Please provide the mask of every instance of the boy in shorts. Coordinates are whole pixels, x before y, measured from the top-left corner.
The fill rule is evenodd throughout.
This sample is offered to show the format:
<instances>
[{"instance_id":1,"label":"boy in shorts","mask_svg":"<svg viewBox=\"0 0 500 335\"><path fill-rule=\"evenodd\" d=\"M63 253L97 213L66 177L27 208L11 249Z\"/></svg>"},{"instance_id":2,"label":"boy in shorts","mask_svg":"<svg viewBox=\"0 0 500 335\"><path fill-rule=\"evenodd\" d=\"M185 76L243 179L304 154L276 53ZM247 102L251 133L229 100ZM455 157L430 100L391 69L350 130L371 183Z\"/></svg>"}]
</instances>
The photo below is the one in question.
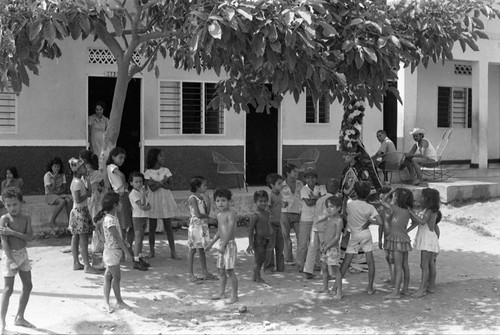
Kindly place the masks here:
<instances>
[{"instance_id":1,"label":"boy in shorts","mask_svg":"<svg viewBox=\"0 0 500 335\"><path fill-rule=\"evenodd\" d=\"M26 248L26 242L34 239L31 224L31 218L21 213L23 196L19 188L9 187L1 194L8 213L0 217L0 234L4 253L1 264L4 278L4 288L1 300L1 333L3 334L5 330L5 321L10 298L13 292L15 275L19 273L23 285L16 317L14 323L17 326L33 328L36 327L25 319L24 314L32 290L31 271L31 267Z\"/></svg>"},{"instance_id":2,"label":"boy in shorts","mask_svg":"<svg viewBox=\"0 0 500 335\"><path fill-rule=\"evenodd\" d=\"M220 243L219 252L217 260L217 266L219 269L220 293L212 297L212 300L217 300L225 298L225 290L228 277L230 277L232 289L232 297L224 303L228 304L232 304L238 301L238 279L234 271L237 253L237 246L235 240L235 233L237 224L236 215L229 207L229 202L232 196L231 190L226 189L217 189L214 193L214 200L219 213L217 214L218 230L214 237L205 248L207 252L220 237Z\"/></svg>"},{"instance_id":3,"label":"boy in shorts","mask_svg":"<svg viewBox=\"0 0 500 335\"><path fill-rule=\"evenodd\" d=\"M340 270L343 278L354 256L362 249L365 253L368 266L368 281L367 294L372 295L375 291L373 287L375 272L375 264L373 256L374 247L371 233L368 227L371 223L375 223L379 225L383 225L383 221L374 206L366 202L366 200L370 194L371 184L367 182L356 182L354 186L354 190L357 196L356 200L349 199L346 206L347 222L347 228L351 235L347 247L345 257Z\"/></svg>"}]
</instances>

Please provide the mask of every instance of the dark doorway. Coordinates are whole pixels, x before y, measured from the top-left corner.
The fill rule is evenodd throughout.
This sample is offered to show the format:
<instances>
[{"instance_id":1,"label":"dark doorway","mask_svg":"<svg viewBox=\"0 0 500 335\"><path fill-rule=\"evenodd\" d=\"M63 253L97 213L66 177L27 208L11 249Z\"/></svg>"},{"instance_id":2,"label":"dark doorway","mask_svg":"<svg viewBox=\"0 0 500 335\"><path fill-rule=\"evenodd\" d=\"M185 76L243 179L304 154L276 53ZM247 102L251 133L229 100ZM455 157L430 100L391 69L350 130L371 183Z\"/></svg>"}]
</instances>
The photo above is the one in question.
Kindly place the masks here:
<instances>
[{"instance_id":1,"label":"dark doorway","mask_svg":"<svg viewBox=\"0 0 500 335\"><path fill-rule=\"evenodd\" d=\"M255 109L251 108L251 112L246 114L246 161L247 165L246 176L247 183L250 185L265 185L265 179L268 173L277 173L278 155L278 109L272 108L270 113L256 113Z\"/></svg>"},{"instance_id":2,"label":"dark doorway","mask_svg":"<svg viewBox=\"0 0 500 335\"><path fill-rule=\"evenodd\" d=\"M126 159L123 165L120 169L127 177L133 171L139 171L140 169L140 118L141 79L134 78L129 82L122 118L120 132L117 143L117 146L126 150ZM88 82L88 104L89 108L88 115L94 114L95 103L100 100L107 104L104 115L109 118L113 97L116 78L110 77L89 77Z\"/></svg>"},{"instance_id":3,"label":"dark doorway","mask_svg":"<svg viewBox=\"0 0 500 335\"><path fill-rule=\"evenodd\" d=\"M387 90L384 98L383 107L383 128L386 132L388 137L392 140L397 148L397 112L398 102L397 98L391 91ZM389 82L389 86L397 88L397 82Z\"/></svg>"}]
</instances>

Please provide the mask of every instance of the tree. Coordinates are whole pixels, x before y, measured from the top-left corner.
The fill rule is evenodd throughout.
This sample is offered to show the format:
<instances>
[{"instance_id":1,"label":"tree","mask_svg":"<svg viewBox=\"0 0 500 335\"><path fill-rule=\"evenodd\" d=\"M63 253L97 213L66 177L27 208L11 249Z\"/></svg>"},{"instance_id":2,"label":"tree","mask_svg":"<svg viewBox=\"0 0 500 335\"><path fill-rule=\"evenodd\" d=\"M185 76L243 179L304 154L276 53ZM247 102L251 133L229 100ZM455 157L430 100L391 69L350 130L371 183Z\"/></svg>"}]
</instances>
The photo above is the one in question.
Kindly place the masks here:
<instances>
[{"instance_id":1,"label":"tree","mask_svg":"<svg viewBox=\"0 0 500 335\"><path fill-rule=\"evenodd\" d=\"M110 125L105 136L105 153L115 146L119 131L128 82L136 74L144 70L160 73L156 62L158 57L171 58L177 68L194 69L199 73L210 69L223 76L211 105L218 108L234 108L236 112L249 111L249 105L255 107L257 112L263 112L279 105L285 93L292 93L297 101L304 90L308 91L316 102L321 96L328 96L330 101L346 102L354 98L367 100L370 105L380 107L387 90L391 90L399 97L397 90L388 86L388 81L397 79L397 72L401 66L415 68L419 65L454 59L451 50L457 40L464 51L468 47L477 51L477 38L487 38L482 19L500 18L500 12L489 3L478 0L405 0L388 4L383 0L301 0L205 0L113 0L4 0L0 5L0 90L9 84L16 93L29 84L29 71L37 75L40 55L52 59L62 56L56 41L69 38L76 40L89 38L100 39L109 49L116 59L117 77L110 118ZM137 51L144 57L141 64L134 63L131 56Z\"/></svg>"}]
</instances>

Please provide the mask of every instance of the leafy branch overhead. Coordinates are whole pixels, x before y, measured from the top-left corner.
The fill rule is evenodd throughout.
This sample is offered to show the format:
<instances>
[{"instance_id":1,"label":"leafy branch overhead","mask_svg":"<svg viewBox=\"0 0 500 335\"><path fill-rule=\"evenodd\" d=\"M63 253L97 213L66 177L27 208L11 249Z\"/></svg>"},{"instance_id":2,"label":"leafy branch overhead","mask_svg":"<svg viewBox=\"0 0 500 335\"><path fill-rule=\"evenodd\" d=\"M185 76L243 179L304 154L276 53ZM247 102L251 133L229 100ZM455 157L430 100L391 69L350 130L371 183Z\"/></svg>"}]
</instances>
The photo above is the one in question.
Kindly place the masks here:
<instances>
[{"instance_id":1,"label":"leafy branch overhead","mask_svg":"<svg viewBox=\"0 0 500 335\"><path fill-rule=\"evenodd\" d=\"M287 1L259 0L179 1L157 0L40 0L7 0L0 4L1 19L0 88L10 85L16 92L29 85L29 72L39 74L40 55L53 59L62 56L57 41L69 38L76 40L90 38L101 40L117 59L118 74L128 81L133 75L144 70L160 72L157 62L158 57L171 59L176 67L201 73L213 69L222 79L218 88L218 95L211 103L216 106L248 111L250 103L260 112L278 106L284 94L291 93L297 101L301 93L307 90L316 100L325 95L331 100L347 101L354 97L366 99L370 105L381 106L389 81L397 79L397 72L401 66L410 67L412 71L419 65L427 66L431 62L451 60L453 47L457 41L464 51L467 47L478 51L477 40L486 37L483 20L498 18L500 13L492 4L478 0L436 0L387 2L383 0L362 1L318 0ZM144 59L139 65L132 61L133 52L139 52Z\"/></svg>"}]
</instances>

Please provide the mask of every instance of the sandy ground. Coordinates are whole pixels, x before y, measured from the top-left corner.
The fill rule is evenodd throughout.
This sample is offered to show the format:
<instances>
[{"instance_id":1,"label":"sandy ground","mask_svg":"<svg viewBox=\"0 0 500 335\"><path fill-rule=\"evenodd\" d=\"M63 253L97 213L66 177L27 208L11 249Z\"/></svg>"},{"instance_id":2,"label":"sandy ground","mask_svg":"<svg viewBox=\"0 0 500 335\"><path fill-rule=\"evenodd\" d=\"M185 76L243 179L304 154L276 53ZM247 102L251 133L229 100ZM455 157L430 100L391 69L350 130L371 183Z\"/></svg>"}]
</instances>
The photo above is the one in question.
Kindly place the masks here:
<instances>
[{"instance_id":1,"label":"sandy ground","mask_svg":"<svg viewBox=\"0 0 500 335\"><path fill-rule=\"evenodd\" d=\"M217 291L218 281L211 281L195 284L188 282L186 258L187 231L181 229L176 232L178 253L184 257L181 261L171 260L165 236L160 233L156 256L149 271L143 272L132 269L130 265L122 266L122 295L133 310L121 310L109 315L102 311L102 276L86 275L80 271L72 271L71 255L60 251L69 244L69 238L36 240L28 250L33 263L33 291L25 317L36 325L38 329L25 329L13 325L21 283L18 277L7 315L7 330L12 333L43 334L85 334L246 333L403 333L414 334L443 333L500 334L500 247L500 200L443 207L444 220L440 224L442 235L440 242L442 250L437 260L437 292L419 299L405 297L394 302L382 299L391 291L382 282L388 275L382 251L376 250L376 295L368 296L365 292L367 273L348 274L344 280L345 297L339 302L334 302L329 296L314 293L321 285L320 277L308 280L291 268L282 273L263 276L269 285L254 284L251 280L253 258L244 252L248 244L244 227L238 228L238 257L237 272L240 282L240 302L229 307L221 301L212 301L208 297ZM414 291L418 286L420 277L419 252L413 250L410 254L411 279L410 286ZM215 274L216 249L208 257L209 268ZM248 309L248 313L238 313L238 307L245 305ZM195 257L195 266L199 273L199 261Z\"/></svg>"}]
</instances>

